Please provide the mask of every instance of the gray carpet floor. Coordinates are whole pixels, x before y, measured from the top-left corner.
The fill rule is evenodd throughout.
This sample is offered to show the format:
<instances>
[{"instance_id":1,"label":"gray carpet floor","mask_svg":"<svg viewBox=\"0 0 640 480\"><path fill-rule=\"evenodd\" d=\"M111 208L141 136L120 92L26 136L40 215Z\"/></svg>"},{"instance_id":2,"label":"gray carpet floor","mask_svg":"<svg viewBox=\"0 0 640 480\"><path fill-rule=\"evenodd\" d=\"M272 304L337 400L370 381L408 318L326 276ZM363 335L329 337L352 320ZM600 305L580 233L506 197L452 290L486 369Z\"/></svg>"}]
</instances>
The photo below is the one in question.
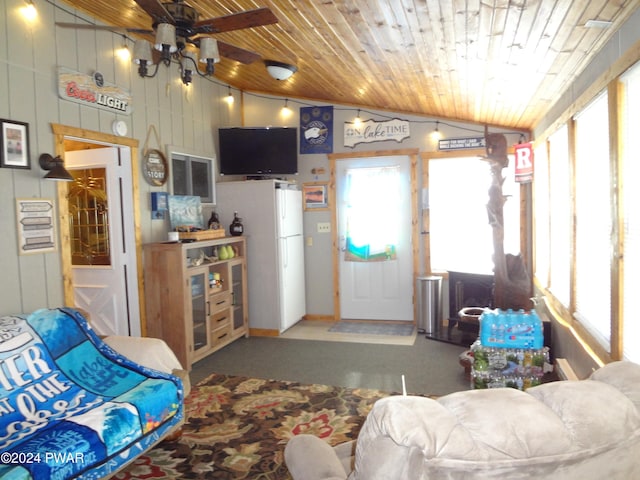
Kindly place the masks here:
<instances>
[{"instance_id":1,"label":"gray carpet floor","mask_svg":"<svg viewBox=\"0 0 640 480\"><path fill-rule=\"evenodd\" d=\"M441 395L457 391L469 389L469 381L465 379L463 370L458 361L458 357L466 348L428 339L419 334L413 346L368 344L261 337L242 338L236 341L193 365L190 381L195 384L210 374L215 373L340 386L351 388L369 388L392 392L402 392L402 375L404 375L407 393Z\"/></svg>"}]
</instances>

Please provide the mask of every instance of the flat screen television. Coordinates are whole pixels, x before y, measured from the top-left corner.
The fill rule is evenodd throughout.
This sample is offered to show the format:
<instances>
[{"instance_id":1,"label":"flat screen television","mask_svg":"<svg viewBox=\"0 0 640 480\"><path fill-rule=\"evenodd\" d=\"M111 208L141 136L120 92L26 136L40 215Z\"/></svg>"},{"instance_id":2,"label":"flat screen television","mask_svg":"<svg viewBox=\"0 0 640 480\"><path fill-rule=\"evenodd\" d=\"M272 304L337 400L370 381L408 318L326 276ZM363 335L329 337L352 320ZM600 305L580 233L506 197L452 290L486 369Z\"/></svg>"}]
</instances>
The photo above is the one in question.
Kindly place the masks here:
<instances>
[{"instance_id":1,"label":"flat screen television","mask_svg":"<svg viewBox=\"0 0 640 480\"><path fill-rule=\"evenodd\" d=\"M235 128L220 128L218 132L219 138L220 174L225 175L268 176L291 175L298 173L297 137L297 128L277 127L239 127Z\"/></svg>"}]
</instances>

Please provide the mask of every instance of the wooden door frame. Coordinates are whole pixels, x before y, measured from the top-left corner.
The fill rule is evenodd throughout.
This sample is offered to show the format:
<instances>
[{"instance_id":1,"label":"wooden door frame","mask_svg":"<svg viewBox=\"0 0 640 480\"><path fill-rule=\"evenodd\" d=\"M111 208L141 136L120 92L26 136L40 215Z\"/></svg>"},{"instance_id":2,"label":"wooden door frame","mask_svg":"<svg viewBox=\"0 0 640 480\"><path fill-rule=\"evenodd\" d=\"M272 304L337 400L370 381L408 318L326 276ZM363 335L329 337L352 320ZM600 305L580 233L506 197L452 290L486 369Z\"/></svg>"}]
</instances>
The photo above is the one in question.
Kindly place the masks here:
<instances>
[{"instance_id":1,"label":"wooden door frame","mask_svg":"<svg viewBox=\"0 0 640 480\"><path fill-rule=\"evenodd\" d=\"M118 148L129 147L131 152L131 165L135 247L136 255L138 293L139 297L140 327L141 335L146 337L146 314L144 302L144 293L142 255L142 246L139 197L139 191L138 140L89 130L52 123L51 126L55 142L55 155L64 158L68 142L74 139L87 145L90 149L92 144L97 144L101 147L106 145ZM59 182L57 189L58 210L61 242L60 247L61 266L63 282L64 305L74 306L74 298L72 270L70 232L65 226L69 225L69 219L67 195L67 187L65 182Z\"/></svg>"},{"instance_id":2,"label":"wooden door frame","mask_svg":"<svg viewBox=\"0 0 640 480\"><path fill-rule=\"evenodd\" d=\"M410 164L411 216L411 241L413 281L413 298L414 322L416 322L417 314L415 283L419 273L419 235L417 181L417 171L419 148L410 149L404 149L377 151L352 152L328 154L330 167L329 202L331 206L332 242L333 283L334 321L340 321L341 317L340 300L340 275L339 268L340 245L337 228L336 179L336 160L348 160L360 158L398 156L409 156Z\"/></svg>"}]
</instances>

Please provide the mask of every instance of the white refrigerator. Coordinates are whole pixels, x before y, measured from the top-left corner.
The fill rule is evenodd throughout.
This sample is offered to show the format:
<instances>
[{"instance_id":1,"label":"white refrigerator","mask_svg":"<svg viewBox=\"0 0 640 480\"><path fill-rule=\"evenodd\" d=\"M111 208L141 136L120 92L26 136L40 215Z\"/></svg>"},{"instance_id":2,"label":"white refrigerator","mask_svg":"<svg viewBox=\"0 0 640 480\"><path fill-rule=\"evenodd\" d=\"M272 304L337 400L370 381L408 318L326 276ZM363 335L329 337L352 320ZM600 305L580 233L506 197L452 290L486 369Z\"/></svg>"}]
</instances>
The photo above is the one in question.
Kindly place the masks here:
<instances>
[{"instance_id":1,"label":"white refrigerator","mask_svg":"<svg viewBox=\"0 0 640 480\"><path fill-rule=\"evenodd\" d=\"M236 210L242 221L247 242L247 258L249 309L249 327L267 334L275 331L282 333L296 323L306 314L302 202L302 195L295 184L277 180L252 180L237 182L219 182L216 186L216 210L223 226L229 235L229 228Z\"/></svg>"}]
</instances>

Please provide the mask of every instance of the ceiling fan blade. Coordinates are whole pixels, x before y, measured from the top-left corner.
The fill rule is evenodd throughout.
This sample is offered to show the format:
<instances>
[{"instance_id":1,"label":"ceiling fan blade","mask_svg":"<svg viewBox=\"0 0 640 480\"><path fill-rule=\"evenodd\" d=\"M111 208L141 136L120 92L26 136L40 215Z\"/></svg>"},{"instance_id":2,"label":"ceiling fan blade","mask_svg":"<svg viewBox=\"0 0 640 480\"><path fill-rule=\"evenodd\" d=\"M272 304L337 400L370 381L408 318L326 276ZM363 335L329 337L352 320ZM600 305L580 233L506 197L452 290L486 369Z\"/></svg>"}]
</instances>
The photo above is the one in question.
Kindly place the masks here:
<instances>
[{"instance_id":1,"label":"ceiling fan blade","mask_svg":"<svg viewBox=\"0 0 640 480\"><path fill-rule=\"evenodd\" d=\"M220 55L230 59L235 60L241 63L245 64L249 64L261 59L260 55L256 53L218 40L218 48Z\"/></svg>"},{"instance_id":2,"label":"ceiling fan blade","mask_svg":"<svg viewBox=\"0 0 640 480\"><path fill-rule=\"evenodd\" d=\"M273 24L278 22L277 18L268 7L256 9L195 22L194 27L198 33L218 33ZM136 0L139 4L141 0Z\"/></svg>"},{"instance_id":3,"label":"ceiling fan blade","mask_svg":"<svg viewBox=\"0 0 640 480\"><path fill-rule=\"evenodd\" d=\"M174 18L158 0L134 0L140 7L152 17L155 26L156 23L169 23L174 24L175 22Z\"/></svg>"},{"instance_id":4,"label":"ceiling fan blade","mask_svg":"<svg viewBox=\"0 0 640 480\"><path fill-rule=\"evenodd\" d=\"M84 24L61 22L56 22L56 26L64 28L72 28L82 30L109 31L113 32L126 33L151 34L154 32L152 30L144 29L138 29L132 28L102 25Z\"/></svg>"}]
</instances>

